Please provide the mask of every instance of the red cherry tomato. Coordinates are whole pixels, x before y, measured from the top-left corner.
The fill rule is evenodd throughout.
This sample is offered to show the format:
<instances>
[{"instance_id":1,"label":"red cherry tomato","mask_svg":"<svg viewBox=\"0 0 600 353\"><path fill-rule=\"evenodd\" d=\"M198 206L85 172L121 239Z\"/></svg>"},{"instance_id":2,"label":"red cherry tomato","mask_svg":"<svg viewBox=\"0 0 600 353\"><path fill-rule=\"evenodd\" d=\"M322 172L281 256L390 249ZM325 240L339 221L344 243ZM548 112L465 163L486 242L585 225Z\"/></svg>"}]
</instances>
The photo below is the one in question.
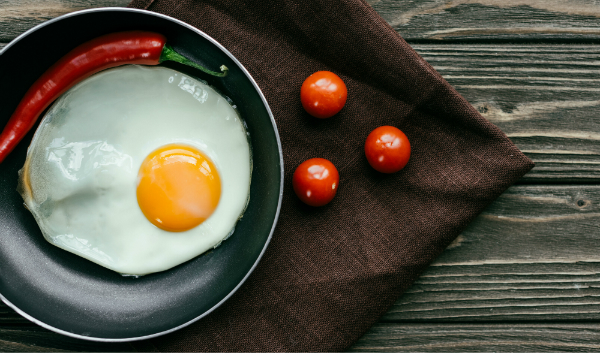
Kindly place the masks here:
<instances>
[{"instance_id":1,"label":"red cherry tomato","mask_svg":"<svg viewBox=\"0 0 600 353\"><path fill-rule=\"evenodd\" d=\"M370 165L376 170L383 173L393 173L399 171L408 163L411 153L411 149L409 141L406 135L400 130L391 126L382 126L373 130L366 139L365 146L365 154Z\"/></svg>"},{"instance_id":2,"label":"red cherry tomato","mask_svg":"<svg viewBox=\"0 0 600 353\"><path fill-rule=\"evenodd\" d=\"M345 105L347 98L347 90L346 86L340 77L333 73L328 71L318 71L309 76L304 82L301 88L301 102L305 110L311 115L317 118L328 118L338 113Z\"/></svg>"},{"instance_id":3,"label":"red cherry tomato","mask_svg":"<svg viewBox=\"0 0 600 353\"><path fill-rule=\"evenodd\" d=\"M330 202L334 197L337 191L339 184L339 174L335 166L328 160L321 158L313 158L301 163L295 170L292 181L294 190L297 196L305 203L311 206L323 206Z\"/></svg>"}]
</instances>

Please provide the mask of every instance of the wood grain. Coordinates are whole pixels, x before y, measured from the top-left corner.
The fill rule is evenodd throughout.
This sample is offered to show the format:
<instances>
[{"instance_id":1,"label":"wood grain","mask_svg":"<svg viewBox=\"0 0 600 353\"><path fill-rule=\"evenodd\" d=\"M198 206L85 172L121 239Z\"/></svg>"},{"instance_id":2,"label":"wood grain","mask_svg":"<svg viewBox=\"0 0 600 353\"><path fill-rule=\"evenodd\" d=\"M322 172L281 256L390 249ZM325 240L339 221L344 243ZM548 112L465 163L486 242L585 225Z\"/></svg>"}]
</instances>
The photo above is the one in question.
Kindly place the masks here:
<instances>
[{"instance_id":1,"label":"wood grain","mask_svg":"<svg viewBox=\"0 0 600 353\"><path fill-rule=\"evenodd\" d=\"M600 320L600 193L600 186L519 185L512 187L478 217L395 304L382 320L388 322L439 321L499 321Z\"/></svg>"},{"instance_id":2,"label":"wood grain","mask_svg":"<svg viewBox=\"0 0 600 353\"><path fill-rule=\"evenodd\" d=\"M0 301L0 327L3 327L4 325L25 324L30 322L24 318L6 305Z\"/></svg>"},{"instance_id":3,"label":"wood grain","mask_svg":"<svg viewBox=\"0 0 600 353\"><path fill-rule=\"evenodd\" d=\"M596 42L600 41L600 3L592 0L573 0L569 1L555 0L424 0L420 1L374 0L371 3L374 9L397 31L410 42L510 42L525 41Z\"/></svg>"},{"instance_id":4,"label":"wood grain","mask_svg":"<svg viewBox=\"0 0 600 353\"><path fill-rule=\"evenodd\" d=\"M600 45L566 45L462 44L418 44L413 47L474 106L479 110L481 114L502 129L523 152L536 162L536 167L525 177L523 181L552 183L577 182L600 182L600 176L600 75Z\"/></svg>"},{"instance_id":5,"label":"wood grain","mask_svg":"<svg viewBox=\"0 0 600 353\"><path fill-rule=\"evenodd\" d=\"M548 41L571 42L600 42L600 3L593 0L572 0L567 2L560 0L423 0L419 1L399 0L368 0L374 9L397 31L410 42L483 42ZM130 0L5 0L0 3L0 41L8 42L26 30L44 21L66 13L87 8L114 6L126 6Z\"/></svg>"},{"instance_id":6,"label":"wood grain","mask_svg":"<svg viewBox=\"0 0 600 353\"><path fill-rule=\"evenodd\" d=\"M93 352L134 351L136 350L132 344L126 343L103 343L86 341L67 337L53 333L42 328L34 326L28 327L16 326L18 327L0 327L0 352L7 352L58 351L84 351Z\"/></svg>"},{"instance_id":7,"label":"wood grain","mask_svg":"<svg viewBox=\"0 0 600 353\"><path fill-rule=\"evenodd\" d=\"M106 7L125 7L131 0L4 0L0 2L0 42L8 42L32 27L46 21L61 15L75 11L91 8Z\"/></svg>"},{"instance_id":8,"label":"wood grain","mask_svg":"<svg viewBox=\"0 0 600 353\"><path fill-rule=\"evenodd\" d=\"M600 342L598 338L600 331L600 324L515 324L511 323L497 324L407 324L396 325L384 323L380 323L373 326L350 350L355 352L366 351L391 352L403 351L418 352L587 352L600 350Z\"/></svg>"}]
</instances>

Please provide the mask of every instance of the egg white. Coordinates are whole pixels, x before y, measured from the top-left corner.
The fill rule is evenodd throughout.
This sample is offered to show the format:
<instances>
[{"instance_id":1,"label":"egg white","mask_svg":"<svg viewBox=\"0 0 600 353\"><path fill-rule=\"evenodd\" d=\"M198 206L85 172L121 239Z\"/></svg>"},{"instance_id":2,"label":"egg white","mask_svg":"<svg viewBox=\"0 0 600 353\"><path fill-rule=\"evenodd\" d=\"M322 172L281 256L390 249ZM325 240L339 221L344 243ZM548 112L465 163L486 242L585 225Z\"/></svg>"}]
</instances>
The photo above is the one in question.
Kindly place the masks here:
<instances>
[{"instance_id":1,"label":"egg white","mask_svg":"<svg viewBox=\"0 0 600 353\"><path fill-rule=\"evenodd\" d=\"M45 238L53 244L122 274L141 275L166 270L191 259L216 246L233 231L248 202L251 172L251 152L246 131L240 118L227 99L202 82L168 68L130 65L100 72L78 84L58 99L42 120L29 148L25 165L20 174L20 191L27 207L33 214ZM222 193L217 209L205 222L186 232L167 232L156 227L148 221L139 208L136 197L137 175L141 163L148 154L161 146L172 143L182 143L196 147L212 159L221 177Z\"/></svg>"}]
</instances>

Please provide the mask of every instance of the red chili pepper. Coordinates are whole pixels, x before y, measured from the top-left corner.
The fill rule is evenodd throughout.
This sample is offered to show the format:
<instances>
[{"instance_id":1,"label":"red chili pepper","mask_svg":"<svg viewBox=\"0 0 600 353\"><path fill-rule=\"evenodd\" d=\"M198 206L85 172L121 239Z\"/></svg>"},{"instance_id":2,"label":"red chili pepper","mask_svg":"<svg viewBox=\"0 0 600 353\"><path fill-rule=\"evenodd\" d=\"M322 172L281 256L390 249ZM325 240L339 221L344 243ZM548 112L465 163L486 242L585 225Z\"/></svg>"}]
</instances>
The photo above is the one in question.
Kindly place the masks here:
<instances>
[{"instance_id":1,"label":"red chili pepper","mask_svg":"<svg viewBox=\"0 0 600 353\"><path fill-rule=\"evenodd\" d=\"M221 77L225 76L228 70L226 66L221 66L221 73L210 71L192 62L175 52L171 47L166 44L166 38L161 34L144 31L129 31L109 34L94 39L80 45L68 53L52 66L30 87L12 115L0 136L0 164L33 126L42 112L56 99L67 90L82 80L102 70L126 64L157 65L162 62L168 60L176 61L196 68L213 75Z\"/></svg>"}]
</instances>

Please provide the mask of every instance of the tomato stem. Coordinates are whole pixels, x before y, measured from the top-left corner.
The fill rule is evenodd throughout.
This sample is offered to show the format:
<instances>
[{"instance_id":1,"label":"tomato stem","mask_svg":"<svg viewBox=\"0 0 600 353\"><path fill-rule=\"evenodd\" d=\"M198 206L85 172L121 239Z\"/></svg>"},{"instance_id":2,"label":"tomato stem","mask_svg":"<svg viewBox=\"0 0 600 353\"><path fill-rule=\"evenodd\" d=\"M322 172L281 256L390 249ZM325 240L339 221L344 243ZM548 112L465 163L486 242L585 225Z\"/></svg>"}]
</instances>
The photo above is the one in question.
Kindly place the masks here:
<instances>
[{"instance_id":1,"label":"tomato stem","mask_svg":"<svg viewBox=\"0 0 600 353\"><path fill-rule=\"evenodd\" d=\"M208 74L218 77L225 77L228 73L228 68L222 64L220 68L221 72L212 71L193 62L182 55L176 52L172 47L165 43L160 57L159 62L172 61L180 63L200 70Z\"/></svg>"}]
</instances>

